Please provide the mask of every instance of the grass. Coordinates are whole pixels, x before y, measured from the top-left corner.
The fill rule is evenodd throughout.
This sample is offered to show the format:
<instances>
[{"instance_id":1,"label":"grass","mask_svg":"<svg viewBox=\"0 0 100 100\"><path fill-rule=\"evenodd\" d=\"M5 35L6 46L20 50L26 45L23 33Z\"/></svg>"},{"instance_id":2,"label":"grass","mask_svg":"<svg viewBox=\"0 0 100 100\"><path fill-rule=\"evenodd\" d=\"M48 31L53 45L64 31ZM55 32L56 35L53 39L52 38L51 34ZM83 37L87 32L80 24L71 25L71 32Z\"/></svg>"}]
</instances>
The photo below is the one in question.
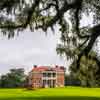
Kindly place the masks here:
<instances>
[{"instance_id":1,"label":"grass","mask_svg":"<svg viewBox=\"0 0 100 100\"><path fill-rule=\"evenodd\" d=\"M98 88L88 88L72 87L66 87L62 88L54 88L40 89L34 90L18 89L0 89L0 100L100 100L100 89Z\"/></svg>"}]
</instances>

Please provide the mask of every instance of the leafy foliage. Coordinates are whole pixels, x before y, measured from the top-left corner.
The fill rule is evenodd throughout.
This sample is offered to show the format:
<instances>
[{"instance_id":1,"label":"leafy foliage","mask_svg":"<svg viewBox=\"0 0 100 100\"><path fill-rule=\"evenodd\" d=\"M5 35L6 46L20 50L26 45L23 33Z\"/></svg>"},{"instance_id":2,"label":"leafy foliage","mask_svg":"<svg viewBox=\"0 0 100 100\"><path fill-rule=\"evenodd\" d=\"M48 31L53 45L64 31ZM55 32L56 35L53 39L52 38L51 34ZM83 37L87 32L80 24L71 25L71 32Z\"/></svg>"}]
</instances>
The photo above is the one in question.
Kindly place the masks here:
<instances>
[{"instance_id":1,"label":"leafy foliage","mask_svg":"<svg viewBox=\"0 0 100 100\"><path fill-rule=\"evenodd\" d=\"M100 74L97 74L99 67L97 63L96 64L95 56L96 56L94 52L92 52L87 56L89 57L83 56L82 55L80 62L80 67L78 71L76 65L77 67L76 63L77 64L75 61L75 59L73 62L70 67L70 69L69 69L71 73L70 73L74 78L78 78L81 82L81 86L90 87L96 87L100 86L100 81L99 83L100 78L97 76L100 76Z\"/></svg>"},{"instance_id":2,"label":"leafy foliage","mask_svg":"<svg viewBox=\"0 0 100 100\"><path fill-rule=\"evenodd\" d=\"M25 78L24 69L20 68L21 69L11 69L10 72L5 75L2 75L0 79L0 87L5 88L10 87L8 88L21 87L24 85Z\"/></svg>"}]
</instances>

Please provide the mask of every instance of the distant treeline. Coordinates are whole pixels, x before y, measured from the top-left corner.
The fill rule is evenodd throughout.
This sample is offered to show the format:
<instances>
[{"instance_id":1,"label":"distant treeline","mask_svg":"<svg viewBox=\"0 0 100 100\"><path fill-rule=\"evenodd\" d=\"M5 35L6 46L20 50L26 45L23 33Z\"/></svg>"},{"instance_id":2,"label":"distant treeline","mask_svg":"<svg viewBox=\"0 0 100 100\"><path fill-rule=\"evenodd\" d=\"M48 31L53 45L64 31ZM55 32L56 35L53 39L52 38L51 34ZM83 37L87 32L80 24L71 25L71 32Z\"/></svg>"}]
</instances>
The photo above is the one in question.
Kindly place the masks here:
<instances>
[{"instance_id":1,"label":"distant treeline","mask_svg":"<svg viewBox=\"0 0 100 100\"><path fill-rule=\"evenodd\" d=\"M24 69L22 68L18 68L20 69L10 69L9 73L5 74L6 75L1 75L0 78L0 88L12 88L23 87L26 79L26 74L25 76Z\"/></svg>"}]
</instances>

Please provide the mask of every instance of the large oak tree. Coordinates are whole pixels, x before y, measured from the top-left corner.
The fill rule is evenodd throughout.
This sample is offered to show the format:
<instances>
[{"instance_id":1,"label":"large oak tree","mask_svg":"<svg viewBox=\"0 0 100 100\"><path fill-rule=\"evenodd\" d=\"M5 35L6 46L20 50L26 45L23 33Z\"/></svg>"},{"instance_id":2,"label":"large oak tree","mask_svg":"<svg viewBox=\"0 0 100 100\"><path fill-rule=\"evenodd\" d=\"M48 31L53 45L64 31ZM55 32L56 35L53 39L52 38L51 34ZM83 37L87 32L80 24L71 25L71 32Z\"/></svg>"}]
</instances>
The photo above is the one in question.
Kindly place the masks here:
<instances>
[{"instance_id":1,"label":"large oak tree","mask_svg":"<svg viewBox=\"0 0 100 100\"><path fill-rule=\"evenodd\" d=\"M77 71L80 67L80 60L83 55L84 55L87 57L93 46L100 34L100 0L0 0L0 27L1 31L4 34L8 35L9 38L14 36L17 32L22 31L27 28L30 28L31 31L33 31L37 29L42 29L43 31L47 31L49 27L50 28L54 31L54 27L57 23L60 27L59 30L61 31L62 35L63 46L66 46L62 50L60 45L59 47L61 50L62 53L64 49L67 52L65 52L68 57L73 57L73 53L75 57L76 56L77 56ZM87 27L82 27L80 26L80 22L84 13L85 14L87 15L87 18L90 14L91 12L93 16L93 27L85 26ZM67 15L65 18L65 14L67 13L70 15L69 19L71 23L71 28L67 20ZM100 65L100 63L97 57L95 57L95 59L98 65ZM75 53L70 51L75 51L76 49L80 51L75 55ZM71 37L68 35L71 34ZM99 72L100 70L98 70L98 74Z\"/></svg>"}]
</instances>

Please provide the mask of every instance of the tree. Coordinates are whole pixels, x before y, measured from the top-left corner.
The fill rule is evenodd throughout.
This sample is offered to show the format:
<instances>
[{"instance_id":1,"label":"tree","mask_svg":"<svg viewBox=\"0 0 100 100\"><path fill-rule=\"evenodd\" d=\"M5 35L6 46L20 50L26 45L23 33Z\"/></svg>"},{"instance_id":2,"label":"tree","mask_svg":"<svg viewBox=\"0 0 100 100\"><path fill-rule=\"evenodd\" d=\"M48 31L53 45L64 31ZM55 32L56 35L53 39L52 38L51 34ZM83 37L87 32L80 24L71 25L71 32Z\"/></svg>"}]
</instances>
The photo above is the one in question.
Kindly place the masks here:
<instances>
[{"instance_id":1,"label":"tree","mask_svg":"<svg viewBox=\"0 0 100 100\"><path fill-rule=\"evenodd\" d=\"M100 64L96 57L97 57L97 56L96 52L95 52L91 50L87 56L86 55L82 55L81 60L80 58L79 66L80 66L78 70L77 67L78 54L80 54L82 48L75 48L72 44L72 42L71 42L67 44L66 41L64 43L63 41L62 37L63 39L66 35L67 34L63 34L61 37L61 42L62 40L61 44L58 44L57 49L56 48L58 55L59 53L62 57L63 55L67 58L65 59L70 59L72 63L69 67L70 76L68 77L72 77L74 81L74 79L79 79L81 82L81 86L95 87L100 86L100 82L99 84L100 78L100 74L99 72L100 70L99 65L100 67L99 63ZM72 49L71 47L72 45Z\"/></svg>"},{"instance_id":2,"label":"tree","mask_svg":"<svg viewBox=\"0 0 100 100\"><path fill-rule=\"evenodd\" d=\"M5 75L2 75L0 79L0 87L8 87L12 88L17 87L22 87L24 84L25 78L24 69L22 68L18 68L20 69L11 69L10 72Z\"/></svg>"},{"instance_id":3,"label":"tree","mask_svg":"<svg viewBox=\"0 0 100 100\"><path fill-rule=\"evenodd\" d=\"M86 56L82 56L80 62L80 67L78 71L77 72L76 65L77 67L75 60L73 62L69 68L70 72L70 73L73 77L78 78L81 82L81 86L88 87L96 87L100 86L100 81L99 83L100 79L100 74L97 74L99 67L96 62L95 57L96 56L94 52L90 52L89 57L88 55L88 59Z\"/></svg>"},{"instance_id":4,"label":"tree","mask_svg":"<svg viewBox=\"0 0 100 100\"><path fill-rule=\"evenodd\" d=\"M77 71L80 67L80 62L81 58L83 55L87 57L93 46L100 34L100 23L99 25L100 17L100 1L98 0L29 0L31 1L23 0L1 0L0 3L0 24L1 32L4 32L2 33L7 34L8 32L8 36L9 38L14 36L14 34L27 28L30 28L32 32L35 29L42 29L43 31L47 31L48 28L52 28L50 29L54 30L54 25L59 24L61 33L63 38L62 39L64 43L64 47L66 43L67 48L63 47L69 51L65 54L69 57L73 58L72 51L78 48L80 49L77 55L74 56L77 56ZM80 26L80 22L82 18L83 14L86 14L88 17L90 14L91 12L93 15L93 27L87 26L85 28ZM71 22L71 27L66 19L65 15L67 12L70 16L69 19ZM98 65L100 64L100 63L97 57L95 58ZM71 38L70 36L71 33ZM72 44L74 45L69 45Z\"/></svg>"}]
</instances>

